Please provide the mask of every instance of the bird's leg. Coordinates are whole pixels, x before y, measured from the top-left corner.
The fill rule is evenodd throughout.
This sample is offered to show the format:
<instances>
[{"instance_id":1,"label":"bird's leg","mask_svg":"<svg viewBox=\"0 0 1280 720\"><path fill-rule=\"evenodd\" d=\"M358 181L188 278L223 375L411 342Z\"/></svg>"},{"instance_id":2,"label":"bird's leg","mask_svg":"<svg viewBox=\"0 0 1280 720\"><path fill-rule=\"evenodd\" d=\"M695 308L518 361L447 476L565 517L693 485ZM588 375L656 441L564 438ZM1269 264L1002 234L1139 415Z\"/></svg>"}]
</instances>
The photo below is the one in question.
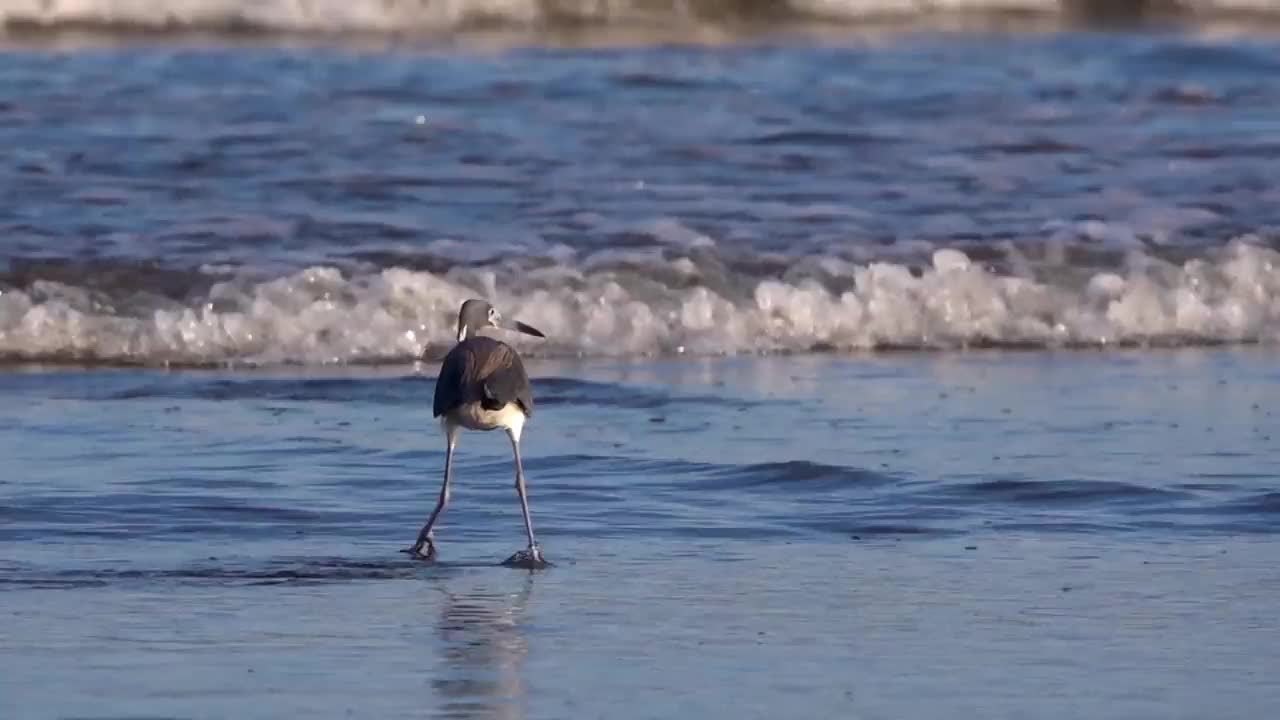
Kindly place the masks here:
<instances>
[{"instance_id":1,"label":"bird's leg","mask_svg":"<svg viewBox=\"0 0 1280 720\"><path fill-rule=\"evenodd\" d=\"M522 513L528 540L528 547L531 552L538 550L532 525L530 512L527 499L527 490L523 470L519 444L519 440L513 440L513 452L516 471L516 489L521 505Z\"/></svg>"},{"instance_id":2,"label":"bird's leg","mask_svg":"<svg viewBox=\"0 0 1280 720\"><path fill-rule=\"evenodd\" d=\"M516 474L516 490L520 501L528 542L528 547L526 551L516 553L503 564L534 568L548 565L535 539L528 503L526 487L521 458L519 440L514 434L509 434L512 444Z\"/></svg>"},{"instance_id":3,"label":"bird's leg","mask_svg":"<svg viewBox=\"0 0 1280 720\"><path fill-rule=\"evenodd\" d=\"M411 555L428 559L435 559L435 548L433 538L433 527L438 518L449 502L451 490L452 462L456 444L457 430L451 427L446 429L447 439L447 445L443 485L436 505L425 525L421 529L414 546L404 551ZM424 544L426 548L425 553L423 549Z\"/></svg>"}]
</instances>

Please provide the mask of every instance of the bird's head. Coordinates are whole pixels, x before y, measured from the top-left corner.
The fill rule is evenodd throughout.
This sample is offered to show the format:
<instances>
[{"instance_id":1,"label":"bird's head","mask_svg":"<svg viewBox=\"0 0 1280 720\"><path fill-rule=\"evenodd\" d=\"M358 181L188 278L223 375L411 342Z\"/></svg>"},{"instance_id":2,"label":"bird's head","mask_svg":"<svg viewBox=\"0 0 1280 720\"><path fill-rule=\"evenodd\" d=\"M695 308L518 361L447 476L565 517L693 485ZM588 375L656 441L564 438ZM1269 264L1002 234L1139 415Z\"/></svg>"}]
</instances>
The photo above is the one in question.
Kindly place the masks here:
<instances>
[{"instance_id":1,"label":"bird's head","mask_svg":"<svg viewBox=\"0 0 1280 720\"><path fill-rule=\"evenodd\" d=\"M459 312L457 328L457 341L461 342L469 337L475 337L480 330L489 327L511 330L538 337L546 337L542 332L524 323L517 321L505 321L497 310L487 302L477 299L468 299L462 305Z\"/></svg>"}]
</instances>

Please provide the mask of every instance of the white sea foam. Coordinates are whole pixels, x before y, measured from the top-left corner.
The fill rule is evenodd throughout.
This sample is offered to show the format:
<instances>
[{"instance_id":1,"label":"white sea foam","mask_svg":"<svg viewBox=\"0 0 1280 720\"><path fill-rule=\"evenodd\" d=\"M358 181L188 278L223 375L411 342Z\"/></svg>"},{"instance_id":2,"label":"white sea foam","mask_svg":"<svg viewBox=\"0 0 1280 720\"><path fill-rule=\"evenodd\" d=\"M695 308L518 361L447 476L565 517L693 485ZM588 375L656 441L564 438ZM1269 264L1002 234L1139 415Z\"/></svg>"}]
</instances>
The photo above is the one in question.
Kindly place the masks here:
<instances>
[{"instance_id":1,"label":"white sea foam","mask_svg":"<svg viewBox=\"0 0 1280 720\"><path fill-rule=\"evenodd\" d=\"M681 0L457 0L0 0L0 25L47 26L129 27L153 30L247 28L269 31L306 32L407 32L444 31L478 23L532 26L563 22L693 21L712 17L727 18L759 11L759 4L749 0L703 5ZM775 6L800 17L852 20L975 12L1063 13L1083 4L1072 0L778 0ZM1280 13L1280 0L1176 0L1172 5L1204 16L1228 12Z\"/></svg>"},{"instance_id":2,"label":"white sea foam","mask_svg":"<svg viewBox=\"0 0 1280 720\"><path fill-rule=\"evenodd\" d=\"M220 282L196 305L131 300L130 309L82 288L45 281L0 293L0 355L12 359L169 363L302 363L401 362L442 353L450 344L457 305L468 296L487 296L507 312L546 331L549 341L517 340L523 351L535 355L621 356L663 354L731 354L820 349L869 350L888 347L951 349L979 345L1041 346L1143 344L1188 344L1280 341L1280 253L1246 241L1234 241L1214 257L1176 265L1134 253L1123 271L1097 273L1082 283L1051 275L1043 280L993 273L955 249L939 249L922 273L888 261L861 265L833 261L821 266L825 273L841 276L850 289L836 293L814 279L740 281L731 285L749 288L738 296L721 295L700 282L702 270L690 257L669 261L676 286L619 270L588 271L564 265L500 277L492 270L456 270L445 276L396 268L350 277L333 268L318 267L263 282L240 279Z\"/></svg>"}]
</instances>

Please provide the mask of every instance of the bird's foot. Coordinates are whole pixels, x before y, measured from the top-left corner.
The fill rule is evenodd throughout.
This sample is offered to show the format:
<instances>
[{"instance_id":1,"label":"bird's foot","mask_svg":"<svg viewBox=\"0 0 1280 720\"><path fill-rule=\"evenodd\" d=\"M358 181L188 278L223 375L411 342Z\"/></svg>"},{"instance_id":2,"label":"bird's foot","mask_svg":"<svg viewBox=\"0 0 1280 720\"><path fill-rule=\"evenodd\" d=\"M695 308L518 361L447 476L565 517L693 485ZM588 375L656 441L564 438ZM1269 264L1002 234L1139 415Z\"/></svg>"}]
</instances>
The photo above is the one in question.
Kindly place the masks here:
<instances>
[{"instance_id":1,"label":"bird's foot","mask_svg":"<svg viewBox=\"0 0 1280 720\"><path fill-rule=\"evenodd\" d=\"M433 561L436 559L436 550L433 542L428 539L425 543L419 542L408 548L402 549L401 552L405 553L418 560Z\"/></svg>"},{"instance_id":2,"label":"bird's foot","mask_svg":"<svg viewBox=\"0 0 1280 720\"><path fill-rule=\"evenodd\" d=\"M524 550L518 551L502 563L503 566L533 570L538 569L542 569L554 565L545 558L539 546L535 544Z\"/></svg>"}]
</instances>

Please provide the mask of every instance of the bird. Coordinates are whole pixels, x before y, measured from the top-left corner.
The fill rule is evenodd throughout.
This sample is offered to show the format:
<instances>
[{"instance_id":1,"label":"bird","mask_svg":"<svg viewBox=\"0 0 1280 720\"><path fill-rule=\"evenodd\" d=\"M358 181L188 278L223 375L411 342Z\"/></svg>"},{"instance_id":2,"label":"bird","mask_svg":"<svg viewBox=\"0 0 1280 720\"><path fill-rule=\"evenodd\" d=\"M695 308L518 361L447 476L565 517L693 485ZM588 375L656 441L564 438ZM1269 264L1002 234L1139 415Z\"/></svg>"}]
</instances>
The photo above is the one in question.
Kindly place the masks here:
<instances>
[{"instance_id":1,"label":"bird","mask_svg":"<svg viewBox=\"0 0 1280 720\"><path fill-rule=\"evenodd\" d=\"M417 558L431 560L436 558L433 527L450 500L454 452L462 429L481 431L504 430L511 442L515 471L515 486L520 503L528 542L528 549L513 554L503 565L536 568L549 566L536 540L530 514L520 448L522 432L534 409L532 387L520 356L512 346L480 333L490 328L506 329L541 338L546 337L541 331L522 322L505 320L490 303L479 299L469 299L462 303L457 318L456 343L443 359L434 390L433 416L439 419L446 439L446 453L443 483L436 505L412 546L404 551Z\"/></svg>"}]
</instances>

